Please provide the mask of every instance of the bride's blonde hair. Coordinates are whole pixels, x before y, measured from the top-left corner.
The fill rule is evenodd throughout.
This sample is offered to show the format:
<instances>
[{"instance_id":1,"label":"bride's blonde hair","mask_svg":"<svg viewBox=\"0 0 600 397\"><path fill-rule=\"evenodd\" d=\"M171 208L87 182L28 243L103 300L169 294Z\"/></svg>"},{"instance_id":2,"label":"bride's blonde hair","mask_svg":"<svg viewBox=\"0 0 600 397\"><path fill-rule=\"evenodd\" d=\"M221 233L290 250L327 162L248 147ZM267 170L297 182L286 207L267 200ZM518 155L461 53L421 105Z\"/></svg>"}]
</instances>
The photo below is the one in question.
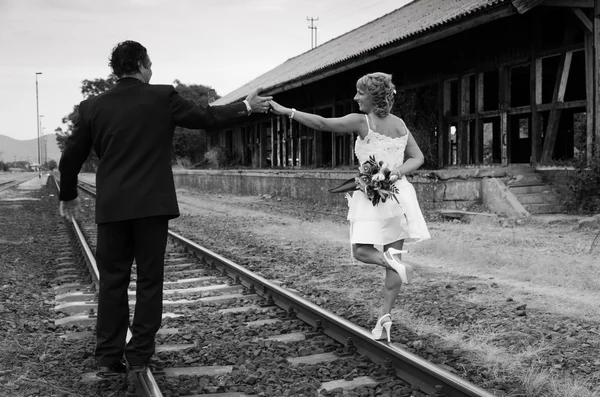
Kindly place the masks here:
<instances>
[{"instance_id":1,"label":"bride's blonde hair","mask_svg":"<svg viewBox=\"0 0 600 397\"><path fill-rule=\"evenodd\" d=\"M392 75L390 74L379 72L363 75L357 82L357 87L367 93L371 98L375 106L373 109L373 113L380 117L387 117L390 113L394 102L395 90L395 86L392 82Z\"/></svg>"}]
</instances>

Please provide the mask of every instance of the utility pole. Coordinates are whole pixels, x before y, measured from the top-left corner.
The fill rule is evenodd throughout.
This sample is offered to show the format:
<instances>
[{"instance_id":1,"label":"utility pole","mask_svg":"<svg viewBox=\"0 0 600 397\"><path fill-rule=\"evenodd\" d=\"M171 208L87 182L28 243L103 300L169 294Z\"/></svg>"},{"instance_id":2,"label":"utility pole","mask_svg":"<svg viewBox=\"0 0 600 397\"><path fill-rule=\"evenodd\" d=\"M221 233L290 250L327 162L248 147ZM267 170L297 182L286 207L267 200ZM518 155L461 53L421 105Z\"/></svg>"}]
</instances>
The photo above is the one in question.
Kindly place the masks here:
<instances>
[{"instance_id":1,"label":"utility pole","mask_svg":"<svg viewBox=\"0 0 600 397\"><path fill-rule=\"evenodd\" d=\"M318 21L318 17L316 18L310 17L305 18L312 23L308 27L311 31L311 49L312 49L317 46L317 28L318 27L314 26L314 21ZM313 32L314 30L314 34L313 36Z\"/></svg>"},{"instance_id":2,"label":"utility pole","mask_svg":"<svg viewBox=\"0 0 600 397\"><path fill-rule=\"evenodd\" d=\"M38 88L38 75L39 75L43 74L41 72L37 72L35 73L36 83L36 111L37 115L36 119L37 129L37 138L38 152L38 164L41 164L40 142L40 120L39 109Z\"/></svg>"}]
</instances>

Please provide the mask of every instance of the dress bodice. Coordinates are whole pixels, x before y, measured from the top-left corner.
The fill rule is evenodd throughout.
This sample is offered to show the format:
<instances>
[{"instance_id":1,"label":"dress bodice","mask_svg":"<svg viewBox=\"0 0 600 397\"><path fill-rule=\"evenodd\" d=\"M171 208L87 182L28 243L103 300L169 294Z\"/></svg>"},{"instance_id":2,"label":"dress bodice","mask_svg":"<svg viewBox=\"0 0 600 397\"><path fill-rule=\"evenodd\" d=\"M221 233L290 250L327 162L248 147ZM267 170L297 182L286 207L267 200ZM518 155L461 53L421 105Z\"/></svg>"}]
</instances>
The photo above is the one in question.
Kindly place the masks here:
<instances>
[{"instance_id":1,"label":"dress bodice","mask_svg":"<svg viewBox=\"0 0 600 397\"><path fill-rule=\"evenodd\" d=\"M402 165L404 161L404 153L408 140L408 130L403 122L402 122L407 133L403 136L394 138L377 133L370 128L367 117L368 132L364 139L358 136L355 145L355 153L361 165L368 160L370 156L374 156L376 160L386 162L391 170Z\"/></svg>"}]
</instances>

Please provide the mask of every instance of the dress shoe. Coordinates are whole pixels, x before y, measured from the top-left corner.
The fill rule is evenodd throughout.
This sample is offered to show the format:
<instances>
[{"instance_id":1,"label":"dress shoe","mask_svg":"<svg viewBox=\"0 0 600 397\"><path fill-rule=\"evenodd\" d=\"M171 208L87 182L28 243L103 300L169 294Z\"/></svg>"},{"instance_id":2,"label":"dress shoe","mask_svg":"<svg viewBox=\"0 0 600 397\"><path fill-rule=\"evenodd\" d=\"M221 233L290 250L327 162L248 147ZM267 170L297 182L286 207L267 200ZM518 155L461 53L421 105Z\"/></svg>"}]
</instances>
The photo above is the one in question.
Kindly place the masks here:
<instances>
[{"instance_id":1,"label":"dress shoe","mask_svg":"<svg viewBox=\"0 0 600 397\"><path fill-rule=\"evenodd\" d=\"M148 367L147 365L129 365L128 367L128 371L131 372L145 372Z\"/></svg>"},{"instance_id":2,"label":"dress shoe","mask_svg":"<svg viewBox=\"0 0 600 397\"><path fill-rule=\"evenodd\" d=\"M103 378L108 378L121 376L125 374L127 370L127 368L125 364L119 361L119 362L115 363L111 365L103 366L99 366L97 376Z\"/></svg>"},{"instance_id":3,"label":"dress shoe","mask_svg":"<svg viewBox=\"0 0 600 397\"><path fill-rule=\"evenodd\" d=\"M372 335L373 339L378 340L383 340L387 339L388 343L391 342L390 337L390 333L392 322L391 315L388 313L379 318L374 329L372 331ZM388 322L383 323L384 318L389 318Z\"/></svg>"}]
</instances>

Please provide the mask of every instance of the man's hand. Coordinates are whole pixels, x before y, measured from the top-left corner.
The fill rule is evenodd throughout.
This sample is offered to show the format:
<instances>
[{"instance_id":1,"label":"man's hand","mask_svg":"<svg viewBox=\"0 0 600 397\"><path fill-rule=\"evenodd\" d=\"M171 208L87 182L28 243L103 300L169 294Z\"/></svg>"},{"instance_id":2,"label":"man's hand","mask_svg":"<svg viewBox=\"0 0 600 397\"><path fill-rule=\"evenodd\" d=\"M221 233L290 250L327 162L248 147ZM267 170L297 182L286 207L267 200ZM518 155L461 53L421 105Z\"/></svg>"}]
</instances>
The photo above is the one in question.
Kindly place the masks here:
<instances>
[{"instance_id":1,"label":"man's hand","mask_svg":"<svg viewBox=\"0 0 600 397\"><path fill-rule=\"evenodd\" d=\"M69 221L73 218L77 218L76 217L77 212L80 212L80 202L78 197L74 199L69 201L60 201L60 215Z\"/></svg>"},{"instance_id":2,"label":"man's hand","mask_svg":"<svg viewBox=\"0 0 600 397\"><path fill-rule=\"evenodd\" d=\"M269 101L272 100L272 96L267 96L263 97L258 95L262 90L262 87L258 87L247 96L246 98L253 112L258 112L267 113L269 110L270 104L269 106Z\"/></svg>"}]
</instances>

